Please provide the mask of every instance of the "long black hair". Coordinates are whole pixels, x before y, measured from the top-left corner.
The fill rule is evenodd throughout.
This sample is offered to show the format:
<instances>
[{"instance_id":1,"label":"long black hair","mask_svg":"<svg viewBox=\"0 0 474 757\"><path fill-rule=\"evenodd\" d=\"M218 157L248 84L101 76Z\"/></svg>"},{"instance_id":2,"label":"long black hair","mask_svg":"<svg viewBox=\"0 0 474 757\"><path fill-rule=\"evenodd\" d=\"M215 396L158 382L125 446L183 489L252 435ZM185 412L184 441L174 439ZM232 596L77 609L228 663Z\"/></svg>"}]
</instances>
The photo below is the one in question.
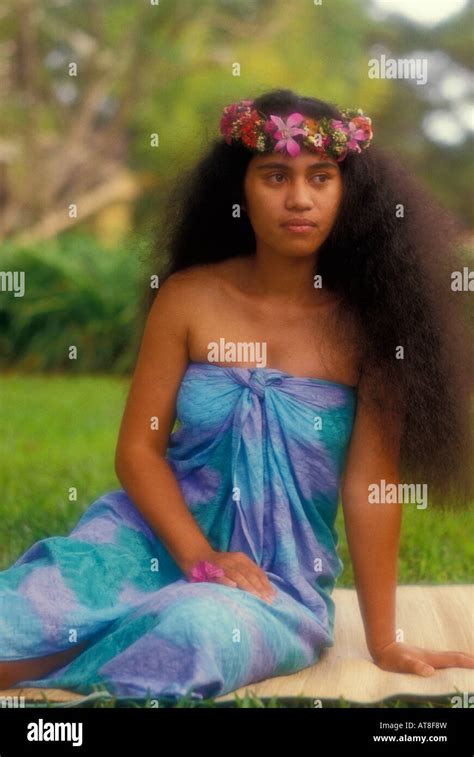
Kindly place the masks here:
<instances>
[{"instance_id":1,"label":"long black hair","mask_svg":"<svg viewBox=\"0 0 474 757\"><path fill-rule=\"evenodd\" d=\"M373 143L359 154L350 153L339 163L343 184L342 199L332 231L318 250L315 271L329 289L340 297L337 322L345 326L337 331L342 345L344 337L357 347L364 390L358 393L358 402L375 403L384 410L401 432L400 471L405 481L427 483L430 493L430 503L441 509L463 509L474 497L474 445L471 410L474 376L474 350L467 309L469 294L451 289L452 273L463 269L462 224L455 215L443 207L399 159ZM168 194L167 204L151 251L150 274L158 274L162 283L171 274L192 266L255 253L256 238L246 212L235 218L232 208L243 203L243 184L248 164L254 154L239 143L227 144L222 137L213 141L190 169L182 169ZM284 118L296 111L315 119L323 117L341 118L341 111L334 105L315 98L300 96L288 89L276 89L254 98L254 107L267 116L274 113ZM148 289L147 310L151 307L157 289Z\"/></svg>"}]
</instances>

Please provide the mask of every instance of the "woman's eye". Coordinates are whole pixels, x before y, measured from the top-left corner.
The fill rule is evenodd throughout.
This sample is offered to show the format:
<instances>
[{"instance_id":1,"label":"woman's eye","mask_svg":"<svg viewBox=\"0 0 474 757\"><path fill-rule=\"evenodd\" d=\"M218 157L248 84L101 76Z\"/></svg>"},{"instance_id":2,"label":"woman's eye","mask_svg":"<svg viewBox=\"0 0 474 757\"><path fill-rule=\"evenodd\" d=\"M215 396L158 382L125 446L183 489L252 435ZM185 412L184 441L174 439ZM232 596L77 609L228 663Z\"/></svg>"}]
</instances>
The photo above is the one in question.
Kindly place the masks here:
<instances>
[{"instance_id":1,"label":"woman's eye","mask_svg":"<svg viewBox=\"0 0 474 757\"><path fill-rule=\"evenodd\" d=\"M284 175L282 174L272 174L274 175L269 175L269 177L267 178L271 179L279 176L280 177L284 177ZM279 183L278 181L277 183Z\"/></svg>"},{"instance_id":2,"label":"woman's eye","mask_svg":"<svg viewBox=\"0 0 474 757\"><path fill-rule=\"evenodd\" d=\"M311 178L316 178L320 179L324 180L316 183L326 183L329 177L327 175L323 174L317 174L319 175L315 175ZM276 173L271 175L267 178L271 179L275 179L276 177L285 178L284 174L278 173ZM278 181L277 181L276 183L282 183Z\"/></svg>"}]
</instances>

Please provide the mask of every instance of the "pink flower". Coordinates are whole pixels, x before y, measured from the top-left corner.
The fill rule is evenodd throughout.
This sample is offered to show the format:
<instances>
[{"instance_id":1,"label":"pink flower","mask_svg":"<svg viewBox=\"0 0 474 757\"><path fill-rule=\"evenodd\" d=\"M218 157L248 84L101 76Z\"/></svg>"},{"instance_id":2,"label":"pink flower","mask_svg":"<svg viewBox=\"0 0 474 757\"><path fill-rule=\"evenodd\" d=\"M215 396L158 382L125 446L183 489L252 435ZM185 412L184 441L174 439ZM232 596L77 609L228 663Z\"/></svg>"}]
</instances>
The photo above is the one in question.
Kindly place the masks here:
<instances>
[{"instance_id":1,"label":"pink flower","mask_svg":"<svg viewBox=\"0 0 474 757\"><path fill-rule=\"evenodd\" d=\"M365 123L362 123L362 117L357 119L353 119L349 121L347 133L349 134L349 138L347 146L349 150L354 150L357 152L362 152L359 146L359 142L364 142L368 139L370 139L371 133L370 129L368 127L360 129L360 125L365 126Z\"/></svg>"},{"instance_id":2,"label":"pink flower","mask_svg":"<svg viewBox=\"0 0 474 757\"><path fill-rule=\"evenodd\" d=\"M300 145L292 138L300 134L305 135L306 132L297 126L305 119L302 114L295 112L289 116L285 123L280 117L273 115L269 116L277 128L273 134L274 138L279 140L275 146L275 151L282 151L286 148L289 155L293 157L300 153Z\"/></svg>"},{"instance_id":3,"label":"pink flower","mask_svg":"<svg viewBox=\"0 0 474 757\"><path fill-rule=\"evenodd\" d=\"M348 130L342 120L332 119L331 120L331 126L333 129L337 129L342 131L347 134Z\"/></svg>"},{"instance_id":4,"label":"pink flower","mask_svg":"<svg viewBox=\"0 0 474 757\"><path fill-rule=\"evenodd\" d=\"M196 563L192 568L190 582L213 581L217 578L224 576L225 574L223 569L207 561L203 560Z\"/></svg>"},{"instance_id":5,"label":"pink flower","mask_svg":"<svg viewBox=\"0 0 474 757\"><path fill-rule=\"evenodd\" d=\"M366 141L372 137L371 120L367 117L359 116L353 118L345 124L342 121L333 119L331 123L333 127L345 133L347 137L347 149L361 153L361 149L358 143L359 141L363 142Z\"/></svg>"}]
</instances>

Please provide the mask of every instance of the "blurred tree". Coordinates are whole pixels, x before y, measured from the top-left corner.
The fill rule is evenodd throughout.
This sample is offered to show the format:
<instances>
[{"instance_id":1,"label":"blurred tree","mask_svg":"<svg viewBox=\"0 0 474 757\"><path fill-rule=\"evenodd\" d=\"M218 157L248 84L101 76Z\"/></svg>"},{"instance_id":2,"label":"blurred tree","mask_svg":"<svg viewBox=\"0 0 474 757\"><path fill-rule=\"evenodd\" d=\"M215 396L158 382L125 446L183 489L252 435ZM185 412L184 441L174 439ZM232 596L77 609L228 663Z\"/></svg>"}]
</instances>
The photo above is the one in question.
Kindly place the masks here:
<instances>
[{"instance_id":1,"label":"blurred tree","mask_svg":"<svg viewBox=\"0 0 474 757\"><path fill-rule=\"evenodd\" d=\"M273 34L275 29L269 22L270 0L245 0L217 3L213 0L182 0L178 3L142 4L91 0L37 3L33 0L18 0L15 7L2 8L3 36L6 40L1 48L0 85L6 105L1 117L2 132L7 135L0 144L0 238L13 236L22 244L51 237L75 225L110 204L132 200L154 181L148 173L133 175L124 166L129 156L130 126L134 112L149 95L149 78L153 79L154 97L172 79L178 79L219 65L210 37L224 33L230 38L251 37L254 41ZM77 206L77 216L68 212L69 204Z\"/></svg>"},{"instance_id":2,"label":"blurred tree","mask_svg":"<svg viewBox=\"0 0 474 757\"><path fill-rule=\"evenodd\" d=\"M470 179L473 159L468 134L456 145L433 142L424 130L425 119L440 109L459 116L463 102L446 96L445 77L452 71L472 76L471 7L431 30L394 16L384 23L371 16L369 0L334 0L316 5L307 0L168 0L144 0L140 3L118 0L19 0L14 4L0 5L0 96L0 237L27 243L50 238L81 223L113 242L111 213L119 211L122 234L133 221L136 228L155 216L172 172L194 159L217 133L217 124L223 104L276 87L288 87L348 107L362 107L376 122L375 141L405 157L444 202L473 225ZM368 79L368 61L383 52L395 58L419 57L420 52L438 57L438 75L431 72L427 87L406 80ZM159 134L159 150L150 142L153 134ZM233 76L232 65L241 64L240 76ZM69 205L77 206L77 216L70 216Z\"/></svg>"}]
</instances>

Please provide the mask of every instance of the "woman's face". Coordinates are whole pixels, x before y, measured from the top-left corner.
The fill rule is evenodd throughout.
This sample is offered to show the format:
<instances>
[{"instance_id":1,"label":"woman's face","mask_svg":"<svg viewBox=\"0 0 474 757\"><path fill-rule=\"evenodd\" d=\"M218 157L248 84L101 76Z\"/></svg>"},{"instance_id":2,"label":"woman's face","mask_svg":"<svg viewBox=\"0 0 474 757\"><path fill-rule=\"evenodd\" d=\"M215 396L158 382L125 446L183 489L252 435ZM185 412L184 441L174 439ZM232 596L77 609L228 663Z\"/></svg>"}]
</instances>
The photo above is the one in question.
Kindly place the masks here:
<instances>
[{"instance_id":1,"label":"woman's face","mask_svg":"<svg viewBox=\"0 0 474 757\"><path fill-rule=\"evenodd\" d=\"M269 250L277 254L300 257L313 254L322 244L329 234L335 221L343 192L343 184L339 164L331 158L320 156L303 148L297 157L293 157L277 152L254 156L248 166L244 182L244 207L253 228L257 242L257 249ZM295 218L313 223L313 225L298 228L285 225L287 221Z\"/></svg>"}]
</instances>

